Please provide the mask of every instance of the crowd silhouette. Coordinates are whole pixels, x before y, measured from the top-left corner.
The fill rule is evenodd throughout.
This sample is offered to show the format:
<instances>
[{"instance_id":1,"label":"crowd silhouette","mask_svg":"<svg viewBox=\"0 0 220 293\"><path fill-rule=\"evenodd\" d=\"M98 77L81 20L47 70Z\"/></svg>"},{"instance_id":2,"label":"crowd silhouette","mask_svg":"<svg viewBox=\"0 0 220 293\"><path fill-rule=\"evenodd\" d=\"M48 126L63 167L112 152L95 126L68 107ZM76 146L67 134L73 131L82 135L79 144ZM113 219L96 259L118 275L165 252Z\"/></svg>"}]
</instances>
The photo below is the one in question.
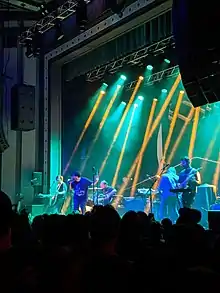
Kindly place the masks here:
<instances>
[{"instance_id":1,"label":"crowd silhouette","mask_svg":"<svg viewBox=\"0 0 220 293\"><path fill-rule=\"evenodd\" d=\"M179 217L175 225L168 219L163 219L161 223L155 221L153 214L148 215L142 212L129 211L121 218L116 210L111 206L95 206L92 211L83 215L78 214L66 215L43 215L35 217L31 223L28 213L24 210L19 213L13 211L10 199L5 193L0 192L0 244L1 292L128 292L147 292L164 290L170 292L175 292L181 290L210 290L218 288L220 264L220 241L218 229L210 230L205 230L199 223L201 219L201 213L196 210L184 208L179 211Z\"/></svg>"}]
</instances>

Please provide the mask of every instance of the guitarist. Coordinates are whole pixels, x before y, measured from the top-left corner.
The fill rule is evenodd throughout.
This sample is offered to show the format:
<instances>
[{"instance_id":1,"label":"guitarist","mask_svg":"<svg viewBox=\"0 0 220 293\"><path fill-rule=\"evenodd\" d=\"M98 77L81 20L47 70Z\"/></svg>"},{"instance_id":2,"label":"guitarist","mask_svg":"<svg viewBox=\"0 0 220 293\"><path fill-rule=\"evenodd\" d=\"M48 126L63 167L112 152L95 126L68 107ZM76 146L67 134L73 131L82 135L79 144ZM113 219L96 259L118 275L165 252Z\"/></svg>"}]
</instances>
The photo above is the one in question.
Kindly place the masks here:
<instances>
[{"instance_id":1,"label":"guitarist","mask_svg":"<svg viewBox=\"0 0 220 293\"><path fill-rule=\"evenodd\" d=\"M50 193L54 195L52 196L51 201L51 209L53 209L52 213L55 213L60 214L61 212L62 207L64 203L65 198L67 193L67 186L63 179L63 176L59 175L57 177L56 175L56 180L54 184L51 188Z\"/></svg>"},{"instance_id":2,"label":"guitarist","mask_svg":"<svg viewBox=\"0 0 220 293\"><path fill-rule=\"evenodd\" d=\"M179 183L178 187L180 188L184 188L187 190L183 192L182 197L182 203L183 207L190 208L191 208L195 198L196 194L196 190L197 186L201 184L201 178L200 174L195 168L191 167L191 163L190 159L186 156L185 157L181 159L181 165L183 168L179 175L179 179L178 183Z\"/></svg>"}]
</instances>

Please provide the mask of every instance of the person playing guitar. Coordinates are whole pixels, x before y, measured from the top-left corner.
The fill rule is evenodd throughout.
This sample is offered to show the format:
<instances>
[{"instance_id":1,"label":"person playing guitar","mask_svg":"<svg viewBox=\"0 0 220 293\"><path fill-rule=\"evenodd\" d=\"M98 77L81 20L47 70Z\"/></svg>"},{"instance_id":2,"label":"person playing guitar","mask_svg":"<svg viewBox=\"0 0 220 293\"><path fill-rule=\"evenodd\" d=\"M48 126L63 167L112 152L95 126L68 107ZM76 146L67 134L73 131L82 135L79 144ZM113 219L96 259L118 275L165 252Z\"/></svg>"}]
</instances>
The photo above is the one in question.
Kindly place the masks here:
<instances>
[{"instance_id":1,"label":"person playing guitar","mask_svg":"<svg viewBox=\"0 0 220 293\"><path fill-rule=\"evenodd\" d=\"M191 163L190 159L186 156L185 157L181 159L181 165L183 168L179 175L178 188L182 188L186 190L182 193L182 206L184 207L191 208L195 198L197 186L201 184L201 178L200 174L196 168L191 167Z\"/></svg>"},{"instance_id":2,"label":"person playing guitar","mask_svg":"<svg viewBox=\"0 0 220 293\"><path fill-rule=\"evenodd\" d=\"M52 196L50 200L50 207L53 211L51 212L54 213L60 214L62 209L67 192L67 186L63 179L63 176L59 175L57 177L56 175L56 180L52 186L51 187L50 193Z\"/></svg>"}]
</instances>

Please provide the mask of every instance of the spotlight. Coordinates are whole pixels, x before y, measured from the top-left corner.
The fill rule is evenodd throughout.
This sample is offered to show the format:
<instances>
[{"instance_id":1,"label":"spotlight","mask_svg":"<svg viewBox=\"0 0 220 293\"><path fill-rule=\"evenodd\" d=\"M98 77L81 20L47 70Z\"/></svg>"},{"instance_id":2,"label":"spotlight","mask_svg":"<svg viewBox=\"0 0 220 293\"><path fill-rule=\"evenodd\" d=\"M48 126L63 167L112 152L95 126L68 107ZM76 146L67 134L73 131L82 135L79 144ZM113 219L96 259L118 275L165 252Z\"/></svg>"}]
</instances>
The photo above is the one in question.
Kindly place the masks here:
<instances>
[{"instance_id":1,"label":"spotlight","mask_svg":"<svg viewBox=\"0 0 220 293\"><path fill-rule=\"evenodd\" d=\"M103 90L101 90L101 94L105 95L103 94L107 93Z\"/></svg>"},{"instance_id":2,"label":"spotlight","mask_svg":"<svg viewBox=\"0 0 220 293\"><path fill-rule=\"evenodd\" d=\"M121 75L120 78L125 81L127 78L125 75Z\"/></svg>"},{"instance_id":3,"label":"spotlight","mask_svg":"<svg viewBox=\"0 0 220 293\"><path fill-rule=\"evenodd\" d=\"M143 76L139 76L139 79L142 80L145 78Z\"/></svg>"},{"instance_id":4,"label":"spotlight","mask_svg":"<svg viewBox=\"0 0 220 293\"><path fill-rule=\"evenodd\" d=\"M134 107L137 108L138 106L137 102L136 104L135 102Z\"/></svg>"},{"instance_id":5,"label":"spotlight","mask_svg":"<svg viewBox=\"0 0 220 293\"><path fill-rule=\"evenodd\" d=\"M138 100L143 101L144 99L144 97L142 96L138 96Z\"/></svg>"},{"instance_id":6,"label":"spotlight","mask_svg":"<svg viewBox=\"0 0 220 293\"><path fill-rule=\"evenodd\" d=\"M103 86L107 88L108 86L108 84L107 83L103 83Z\"/></svg>"},{"instance_id":7,"label":"spotlight","mask_svg":"<svg viewBox=\"0 0 220 293\"><path fill-rule=\"evenodd\" d=\"M125 106L126 104L126 102L122 101L121 104Z\"/></svg>"},{"instance_id":8,"label":"spotlight","mask_svg":"<svg viewBox=\"0 0 220 293\"><path fill-rule=\"evenodd\" d=\"M162 89L161 92L165 94L166 92L167 94L167 89Z\"/></svg>"},{"instance_id":9,"label":"spotlight","mask_svg":"<svg viewBox=\"0 0 220 293\"><path fill-rule=\"evenodd\" d=\"M121 85L117 85L117 88L120 89L121 87Z\"/></svg>"},{"instance_id":10,"label":"spotlight","mask_svg":"<svg viewBox=\"0 0 220 293\"><path fill-rule=\"evenodd\" d=\"M152 99L155 101L158 101L158 99L156 98Z\"/></svg>"},{"instance_id":11,"label":"spotlight","mask_svg":"<svg viewBox=\"0 0 220 293\"><path fill-rule=\"evenodd\" d=\"M151 70L149 71L153 70L153 66L151 65L147 65L147 70Z\"/></svg>"},{"instance_id":12,"label":"spotlight","mask_svg":"<svg viewBox=\"0 0 220 293\"><path fill-rule=\"evenodd\" d=\"M181 89L180 94L184 94L184 91L182 90Z\"/></svg>"},{"instance_id":13,"label":"spotlight","mask_svg":"<svg viewBox=\"0 0 220 293\"><path fill-rule=\"evenodd\" d=\"M165 63L170 64L170 60L169 60L165 58L164 61Z\"/></svg>"}]
</instances>

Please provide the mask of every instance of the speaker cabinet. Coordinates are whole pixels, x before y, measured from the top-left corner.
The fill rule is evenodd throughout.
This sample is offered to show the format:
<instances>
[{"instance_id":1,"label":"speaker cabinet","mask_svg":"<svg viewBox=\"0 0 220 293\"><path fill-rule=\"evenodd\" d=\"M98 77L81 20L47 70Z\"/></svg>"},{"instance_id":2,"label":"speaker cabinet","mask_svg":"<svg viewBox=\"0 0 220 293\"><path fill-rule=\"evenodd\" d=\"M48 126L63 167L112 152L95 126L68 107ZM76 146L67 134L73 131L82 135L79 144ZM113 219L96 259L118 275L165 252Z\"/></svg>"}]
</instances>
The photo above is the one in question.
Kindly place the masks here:
<instances>
[{"instance_id":1,"label":"speaker cabinet","mask_svg":"<svg viewBox=\"0 0 220 293\"><path fill-rule=\"evenodd\" d=\"M26 85L16 85L12 88L11 93L11 129L17 131L30 131L35 129L35 88L34 86Z\"/></svg>"},{"instance_id":2,"label":"speaker cabinet","mask_svg":"<svg viewBox=\"0 0 220 293\"><path fill-rule=\"evenodd\" d=\"M208 211L208 217L209 229L217 233L220 233L220 211Z\"/></svg>"},{"instance_id":3,"label":"speaker cabinet","mask_svg":"<svg viewBox=\"0 0 220 293\"><path fill-rule=\"evenodd\" d=\"M32 186L42 186L42 172L33 172L32 177L32 181L31 179Z\"/></svg>"},{"instance_id":4,"label":"speaker cabinet","mask_svg":"<svg viewBox=\"0 0 220 293\"><path fill-rule=\"evenodd\" d=\"M218 1L210 0L209 2L196 0L173 0L173 29L175 40L177 57L183 84L187 94L194 107L196 107L216 102L220 100L220 41L219 37L220 11L218 5Z\"/></svg>"}]
</instances>

